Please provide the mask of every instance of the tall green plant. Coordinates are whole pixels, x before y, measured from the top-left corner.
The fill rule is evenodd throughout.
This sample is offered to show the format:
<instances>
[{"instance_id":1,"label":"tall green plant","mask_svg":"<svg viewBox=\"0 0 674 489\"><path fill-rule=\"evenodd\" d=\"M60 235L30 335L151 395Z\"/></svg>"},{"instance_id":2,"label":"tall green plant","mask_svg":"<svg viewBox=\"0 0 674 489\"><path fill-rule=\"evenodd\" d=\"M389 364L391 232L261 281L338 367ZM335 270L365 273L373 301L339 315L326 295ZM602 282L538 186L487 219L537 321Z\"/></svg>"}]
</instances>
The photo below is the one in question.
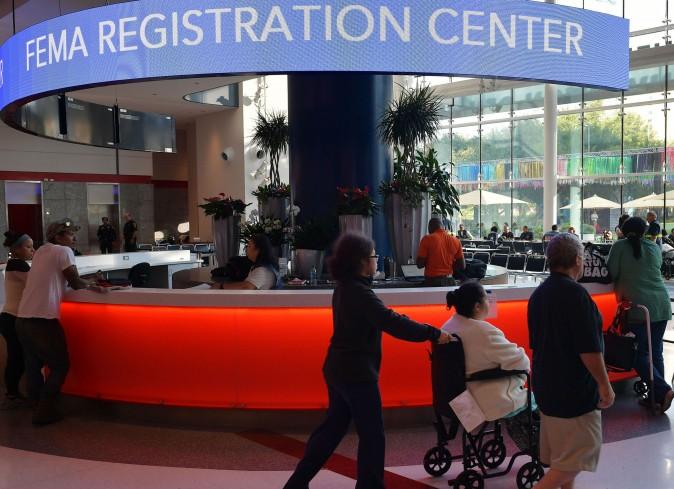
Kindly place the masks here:
<instances>
[{"instance_id":1,"label":"tall green plant","mask_svg":"<svg viewBox=\"0 0 674 489\"><path fill-rule=\"evenodd\" d=\"M411 179L416 180L418 173L415 157L416 147L432 140L439 129L442 98L436 95L434 90L429 86L411 89L403 88L398 98L392 102L382 115L378 127L381 140L385 143L399 150L396 154L399 175L394 175L394 179L402 181Z\"/></svg>"},{"instance_id":2,"label":"tall green plant","mask_svg":"<svg viewBox=\"0 0 674 489\"><path fill-rule=\"evenodd\" d=\"M437 151L431 147L427 152L417 151L415 157L418 169L423 181L428 189L434 211L444 216L453 216L455 211L459 211L459 196L457 190L451 185L448 167L453 165L453 163L440 163L437 157Z\"/></svg>"},{"instance_id":3,"label":"tall green plant","mask_svg":"<svg viewBox=\"0 0 674 489\"><path fill-rule=\"evenodd\" d=\"M253 132L252 143L256 145L266 153L269 159L270 167L269 177L271 186L278 187L281 185L278 166L280 158L288 150L289 132L287 117L284 112L272 112L265 114L259 112Z\"/></svg>"}]
</instances>

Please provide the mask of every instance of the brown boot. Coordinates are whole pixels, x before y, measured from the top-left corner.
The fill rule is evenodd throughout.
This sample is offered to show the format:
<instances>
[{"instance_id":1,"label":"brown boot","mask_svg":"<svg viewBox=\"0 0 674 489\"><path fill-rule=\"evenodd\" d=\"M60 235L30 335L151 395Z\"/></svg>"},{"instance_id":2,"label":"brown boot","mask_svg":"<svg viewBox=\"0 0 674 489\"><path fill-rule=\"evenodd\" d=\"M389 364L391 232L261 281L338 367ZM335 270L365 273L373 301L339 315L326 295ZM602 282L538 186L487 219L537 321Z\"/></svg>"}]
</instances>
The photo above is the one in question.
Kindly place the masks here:
<instances>
[{"instance_id":1,"label":"brown boot","mask_svg":"<svg viewBox=\"0 0 674 489\"><path fill-rule=\"evenodd\" d=\"M36 408L33 414L32 420L32 424L36 426L42 426L57 422L63 419L63 417L57 406L57 400L54 398L44 398L39 400Z\"/></svg>"}]
</instances>

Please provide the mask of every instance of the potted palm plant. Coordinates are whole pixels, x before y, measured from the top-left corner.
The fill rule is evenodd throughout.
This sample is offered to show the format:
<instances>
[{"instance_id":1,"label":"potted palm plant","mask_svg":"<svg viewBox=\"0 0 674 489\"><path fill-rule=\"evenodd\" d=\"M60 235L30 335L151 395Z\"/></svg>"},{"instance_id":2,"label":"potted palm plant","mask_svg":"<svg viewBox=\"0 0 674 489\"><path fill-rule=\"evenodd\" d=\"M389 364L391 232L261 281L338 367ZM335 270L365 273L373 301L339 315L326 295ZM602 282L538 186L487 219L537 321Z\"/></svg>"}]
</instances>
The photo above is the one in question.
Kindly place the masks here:
<instances>
[{"instance_id":1,"label":"potted palm plant","mask_svg":"<svg viewBox=\"0 0 674 489\"><path fill-rule=\"evenodd\" d=\"M290 198L290 188L288 184L281 183L279 171L279 161L283 154L287 152L289 138L287 116L282 112L271 112L266 115L259 111L252 138L252 143L258 146L265 154L269 162L269 173L267 181L258 187L252 194L258 199L259 216L263 217L279 219L283 222L287 221Z\"/></svg>"},{"instance_id":2,"label":"potted palm plant","mask_svg":"<svg viewBox=\"0 0 674 489\"><path fill-rule=\"evenodd\" d=\"M428 152L418 152L416 148L434 139L440 123L441 97L437 96L431 87L425 86L413 89L403 88L400 94L383 113L378 126L379 133L383 142L393 147L394 153L394 169L392 179L381 183L379 190L385 196L384 207L395 260L398 263L405 263L410 257L415 258L420 240L424 233L433 208L446 214L458 209L457 194L449 183L449 176L446 172L446 165L440 165L433 149Z\"/></svg>"},{"instance_id":3,"label":"potted palm plant","mask_svg":"<svg viewBox=\"0 0 674 489\"><path fill-rule=\"evenodd\" d=\"M241 200L228 197L223 193L218 194L220 195L208 198L204 198L205 203L198 206L203 209L206 216L212 216L213 235L215 246L215 254L219 266L224 266L231 256L236 256L239 252L239 243L241 227L241 218L248 204Z\"/></svg>"},{"instance_id":4,"label":"potted palm plant","mask_svg":"<svg viewBox=\"0 0 674 489\"><path fill-rule=\"evenodd\" d=\"M243 224L240 235L241 244L244 244L252 237L258 234L265 234L269 239L274 251L274 259L284 258L288 257L289 242L287 230L283 222L279 219L268 217L262 217L258 219L251 220Z\"/></svg>"},{"instance_id":5,"label":"potted palm plant","mask_svg":"<svg viewBox=\"0 0 674 489\"><path fill-rule=\"evenodd\" d=\"M337 187L337 213L339 220L340 233L351 231L358 232L372 238L372 216L378 211L378 206L374 201L369 193L369 189L366 185L364 188L354 187Z\"/></svg>"}]
</instances>

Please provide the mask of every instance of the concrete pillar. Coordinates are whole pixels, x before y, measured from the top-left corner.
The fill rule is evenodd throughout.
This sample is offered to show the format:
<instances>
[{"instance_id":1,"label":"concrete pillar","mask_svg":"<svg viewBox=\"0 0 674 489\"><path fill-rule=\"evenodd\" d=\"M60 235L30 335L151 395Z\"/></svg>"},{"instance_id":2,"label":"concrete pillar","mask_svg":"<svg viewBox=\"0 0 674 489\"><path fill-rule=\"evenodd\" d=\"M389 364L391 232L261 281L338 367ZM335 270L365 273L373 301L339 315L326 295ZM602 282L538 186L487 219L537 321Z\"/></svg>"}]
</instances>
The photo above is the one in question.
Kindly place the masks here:
<instances>
[{"instance_id":1,"label":"concrete pillar","mask_svg":"<svg viewBox=\"0 0 674 489\"><path fill-rule=\"evenodd\" d=\"M545 84L545 90L544 113L544 192L543 199L544 221L544 232L550 230L551 226L556 223L557 217L557 104L557 90L555 85Z\"/></svg>"},{"instance_id":2,"label":"concrete pillar","mask_svg":"<svg viewBox=\"0 0 674 489\"><path fill-rule=\"evenodd\" d=\"M544 196L543 200L544 210L544 232L550 230L551 226L556 223L558 202L557 195L557 90L555 85L545 84L544 113ZM555 0L544 0L550 4L555 4ZM582 232L580 229L576 232Z\"/></svg>"}]
</instances>

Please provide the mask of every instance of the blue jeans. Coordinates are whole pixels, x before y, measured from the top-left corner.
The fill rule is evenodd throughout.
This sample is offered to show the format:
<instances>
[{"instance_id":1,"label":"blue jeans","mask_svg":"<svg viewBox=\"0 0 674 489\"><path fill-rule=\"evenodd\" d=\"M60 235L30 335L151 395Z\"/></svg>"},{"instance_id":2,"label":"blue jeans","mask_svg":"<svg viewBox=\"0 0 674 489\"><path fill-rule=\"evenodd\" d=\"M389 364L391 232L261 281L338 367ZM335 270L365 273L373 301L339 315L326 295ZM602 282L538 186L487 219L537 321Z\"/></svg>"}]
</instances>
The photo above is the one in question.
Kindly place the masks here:
<instances>
[{"instance_id":1,"label":"blue jeans","mask_svg":"<svg viewBox=\"0 0 674 489\"><path fill-rule=\"evenodd\" d=\"M333 453L346 433L352 418L359 438L357 468L357 478L356 489L383 489L385 442L381 400L378 382L338 383L328 382L329 405L326 418L323 422L312 434L307 443L305 454L283 489L307 489L310 482Z\"/></svg>"},{"instance_id":2,"label":"blue jeans","mask_svg":"<svg viewBox=\"0 0 674 489\"><path fill-rule=\"evenodd\" d=\"M666 320L651 323L651 334L654 380L653 392L656 402L662 402L666 393L671 390L671 386L665 381L664 376L665 372L663 354L663 338L667 323ZM630 330L635 334L638 344L637 358L635 368L642 380L650 382L650 370L648 354L648 337L645 323L630 324Z\"/></svg>"}]
</instances>

